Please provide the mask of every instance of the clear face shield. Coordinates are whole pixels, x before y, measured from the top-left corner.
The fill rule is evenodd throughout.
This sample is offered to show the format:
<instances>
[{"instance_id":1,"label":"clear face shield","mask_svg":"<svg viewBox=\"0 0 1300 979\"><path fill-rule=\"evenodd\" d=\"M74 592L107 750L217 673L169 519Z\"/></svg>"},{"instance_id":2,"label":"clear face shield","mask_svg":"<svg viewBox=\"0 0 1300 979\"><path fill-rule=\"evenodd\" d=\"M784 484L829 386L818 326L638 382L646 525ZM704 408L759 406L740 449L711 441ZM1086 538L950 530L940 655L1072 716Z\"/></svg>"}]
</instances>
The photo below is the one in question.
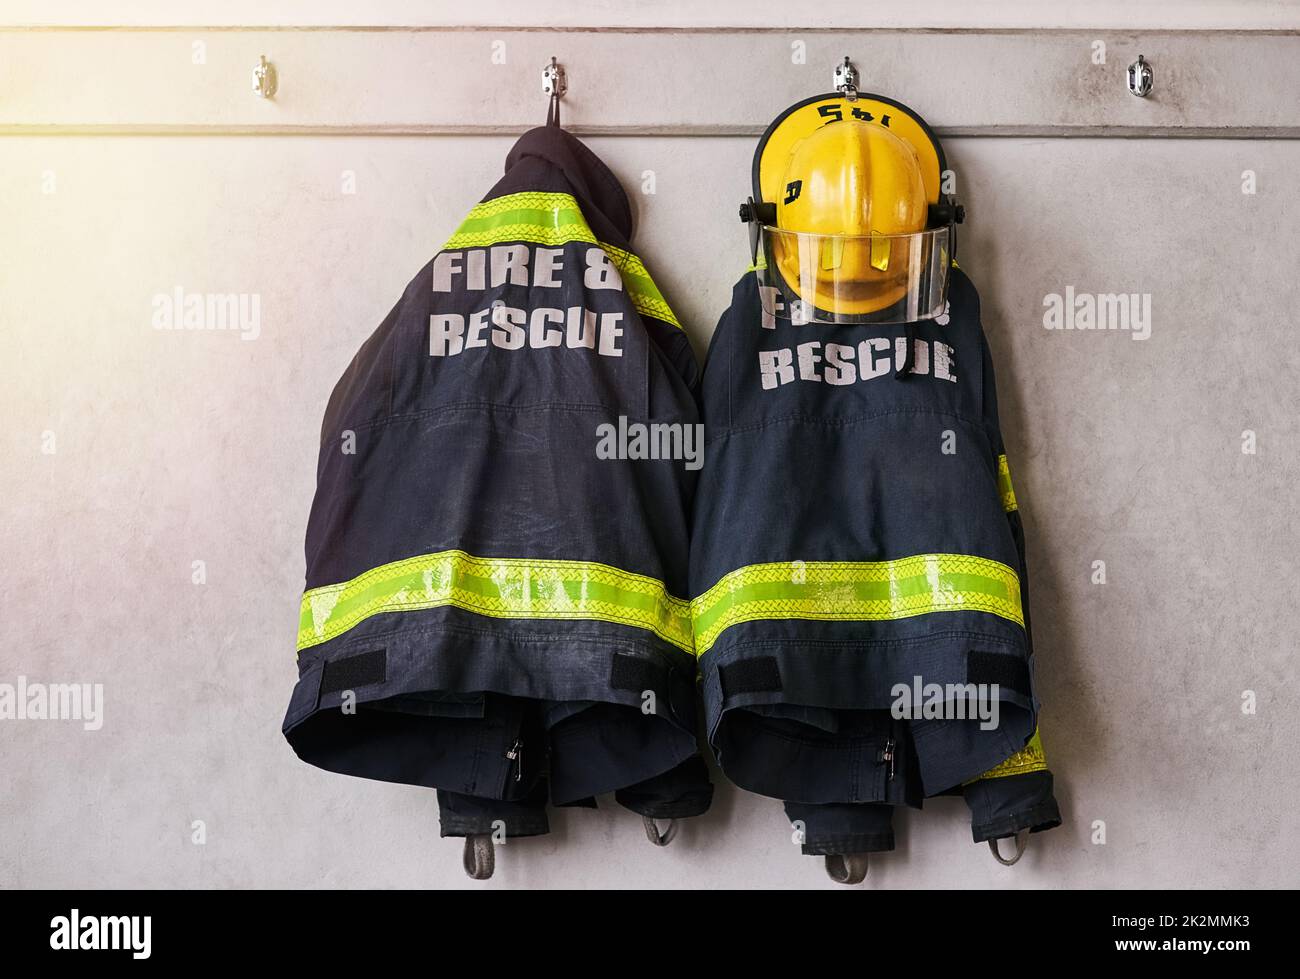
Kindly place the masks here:
<instances>
[{"instance_id":1,"label":"clear face shield","mask_svg":"<svg viewBox=\"0 0 1300 979\"><path fill-rule=\"evenodd\" d=\"M854 325L900 323L935 318L944 310L955 229L950 224L915 233L888 235L828 235L786 231L758 221L750 223L751 245L764 313L795 322Z\"/></svg>"}]
</instances>

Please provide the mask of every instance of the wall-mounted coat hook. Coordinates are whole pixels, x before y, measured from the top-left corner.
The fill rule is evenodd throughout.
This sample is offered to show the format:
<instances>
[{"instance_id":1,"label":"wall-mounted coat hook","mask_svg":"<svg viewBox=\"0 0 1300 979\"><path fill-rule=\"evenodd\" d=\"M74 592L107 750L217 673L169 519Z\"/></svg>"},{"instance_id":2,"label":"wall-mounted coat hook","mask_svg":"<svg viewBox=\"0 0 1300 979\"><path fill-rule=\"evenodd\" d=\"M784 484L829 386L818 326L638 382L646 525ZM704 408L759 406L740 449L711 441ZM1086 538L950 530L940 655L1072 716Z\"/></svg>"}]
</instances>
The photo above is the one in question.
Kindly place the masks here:
<instances>
[{"instance_id":1,"label":"wall-mounted coat hook","mask_svg":"<svg viewBox=\"0 0 1300 979\"><path fill-rule=\"evenodd\" d=\"M542 71L542 89L544 93L555 98L563 97L567 90L567 77L564 67L558 63L554 55L549 65L545 66Z\"/></svg>"},{"instance_id":2,"label":"wall-mounted coat hook","mask_svg":"<svg viewBox=\"0 0 1300 979\"><path fill-rule=\"evenodd\" d=\"M1153 87L1153 72L1150 64L1145 61L1143 56L1139 55L1137 61L1129 66L1127 70L1127 79L1129 91L1134 95L1140 97L1146 97L1151 91Z\"/></svg>"},{"instance_id":3,"label":"wall-mounted coat hook","mask_svg":"<svg viewBox=\"0 0 1300 979\"><path fill-rule=\"evenodd\" d=\"M557 62L556 58L552 56L550 64L544 67L542 71L542 91L550 96L548 103L547 120L547 125L560 126L560 100L567 91L567 77L564 67Z\"/></svg>"},{"instance_id":4,"label":"wall-mounted coat hook","mask_svg":"<svg viewBox=\"0 0 1300 979\"><path fill-rule=\"evenodd\" d=\"M268 61L263 54L253 72L253 90L260 98L269 99L275 95L278 86L276 70L273 64Z\"/></svg>"},{"instance_id":5,"label":"wall-mounted coat hook","mask_svg":"<svg viewBox=\"0 0 1300 979\"><path fill-rule=\"evenodd\" d=\"M850 101L856 101L858 97L857 85L858 77L857 71L850 61L849 57L845 56L842 64L838 64L834 69L833 82L835 90L839 91Z\"/></svg>"}]
</instances>

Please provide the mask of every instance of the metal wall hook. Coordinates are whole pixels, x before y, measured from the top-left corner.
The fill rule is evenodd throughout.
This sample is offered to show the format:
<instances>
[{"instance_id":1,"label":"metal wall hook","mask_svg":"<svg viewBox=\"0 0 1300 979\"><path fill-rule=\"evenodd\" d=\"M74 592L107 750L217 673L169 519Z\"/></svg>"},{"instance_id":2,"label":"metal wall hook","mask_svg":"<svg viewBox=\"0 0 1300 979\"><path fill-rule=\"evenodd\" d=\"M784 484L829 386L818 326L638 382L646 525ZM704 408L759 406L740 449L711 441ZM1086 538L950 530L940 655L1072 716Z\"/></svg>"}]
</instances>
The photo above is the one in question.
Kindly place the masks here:
<instances>
[{"instance_id":1,"label":"metal wall hook","mask_svg":"<svg viewBox=\"0 0 1300 979\"><path fill-rule=\"evenodd\" d=\"M560 100L569 89L569 78L564 72L564 65L560 64L552 54L550 64L542 69L542 91L551 97L550 101L546 103L546 125L551 126L560 126Z\"/></svg>"},{"instance_id":2,"label":"metal wall hook","mask_svg":"<svg viewBox=\"0 0 1300 979\"><path fill-rule=\"evenodd\" d=\"M1127 70L1127 78L1128 88L1132 95L1145 98L1153 89L1153 72L1150 64L1145 61L1143 56L1139 55L1137 61L1129 66Z\"/></svg>"},{"instance_id":3,"label":"metal wall hook","mask_svg":"<svg viewBox=\"0 0 1300 979\"><path fill-rule=\"evenodd\" d=\"M276 69L273 64L267 61L266 57L262 55L253 73L253 92L263 99L270 99L275 95L278 86Z\"/></svg>"},{"instance_id":4,"label":"metal wall hook","mask_svg":"<svg viewBox=\"0 0 1300 979\"><path fill-rule=\"evenodd\" d=\"M858 75L856 68L851 64L849 57L845 56L842 64L835 66L833 78L834 88L851 101L856 101L858 97L857 83Z\"/></svg>"},{"instance_id":5,"label":"metal wall hook","mask_svg":"<svg viewBox=\"0 0 1300 979\"><path fill-rule=\"evenodd\" d=\"M564 67L558 63L553 55L550 64L542 68L542 91L556 99L563 97L567 91L567 77Z\"/></svg>"}]
</instances>

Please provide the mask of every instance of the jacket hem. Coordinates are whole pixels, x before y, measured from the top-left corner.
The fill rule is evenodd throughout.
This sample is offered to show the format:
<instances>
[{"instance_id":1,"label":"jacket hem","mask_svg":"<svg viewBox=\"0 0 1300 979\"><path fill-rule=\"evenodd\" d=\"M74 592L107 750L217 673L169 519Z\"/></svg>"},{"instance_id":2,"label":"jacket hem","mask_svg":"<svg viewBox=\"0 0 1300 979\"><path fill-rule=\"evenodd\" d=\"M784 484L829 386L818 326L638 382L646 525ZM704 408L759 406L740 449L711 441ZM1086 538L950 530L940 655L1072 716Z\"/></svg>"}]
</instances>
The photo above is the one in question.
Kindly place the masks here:
<instances>
[{"instance_id":1,"label":"jacket hem","mask_svg":"<svg viewBox=\"0 0 1300 979\"><path fill-rule=\"evenodd\" d=\"M884 760L889 753L911 748L922 795L931 796L980 775L1022 748L1035 730L1037 706L1032 690L1032 661L1021 642L973 630L952 630L913 637L870 640L817 638L744 639L705 654L700 665L709 739L723 771L741 787L766 795L805 802L882 802L911 804L909 778L897 779L885 775ZM912 716L894 714L896 684L910 692L931 685L966 687L989 660L968 656L973 651L994 661L993 671L1015 676L1024 690L998 687L998 725L987 728L977 717L927 718L911 698L903 702ZM907 759L895 757L889 773L902 772ZM898 735L898 726L906 725L907 737ZM868 712L879 720L866 725Z\"/></svg>"},{"instance_id":2,"label":"jacket hem","mask_svg":"<svg viewBox=\"0 0 1300 979\"><path fill-rule=\"evenodd\" d=\"M1056 800L1048 800L1028 810L983 823L972 825L972 839L977 843L1011 837L1026 829L1033 833L1049 830L1060 826L1062 821Z\"/></svg>"}]
</instances>

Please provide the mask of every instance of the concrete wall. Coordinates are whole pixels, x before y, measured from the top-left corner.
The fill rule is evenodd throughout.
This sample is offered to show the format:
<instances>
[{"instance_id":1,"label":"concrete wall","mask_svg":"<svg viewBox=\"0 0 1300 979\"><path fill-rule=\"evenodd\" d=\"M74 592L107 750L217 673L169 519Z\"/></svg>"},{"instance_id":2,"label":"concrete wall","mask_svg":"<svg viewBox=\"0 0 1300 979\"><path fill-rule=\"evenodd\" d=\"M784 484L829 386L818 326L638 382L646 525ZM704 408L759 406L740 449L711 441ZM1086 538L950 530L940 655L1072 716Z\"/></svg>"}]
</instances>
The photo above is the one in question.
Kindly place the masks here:
<instances>
[{"instance_id":1,"label":"concrete wall","mask_svg":"<svg viewBox=\"0 0 1300 979\"><path fill-rule=\"evenodd\" d=\"M459 845L439 839L432 792L347 779L306 767L277 731L293 679L302 543L313 488L315 437L329 388L417 269L492 182L516 131L545 101L535 88L541 50L571 61L576 128L620 133L588 139L636 198L637 244L702 352L747 256L734 206L747 194L751 131L799 95L820 92L840 55L953 47L946 68L961 81L910 97L926 73L897 60L891 92L952 131L945 144L970 213L961 258L984 298L984 318L999 369L1003 420L1028 533L1044 733L1067 825L1042 837L1014 870L971 843L961 801L942 800L902 819L900 851L875 861L868 887L1293 886L1300 874L1295 514L1300 473L1297 36L1082 33L811 35L805 77L787 69L789 37L761 35L774 45L769 73L735 31L706 36L719 60L683 57L656 98L578 83L635 67L683 35L510 35L522 50L503 89L477 54L456 53L443 67L465 87L452 97L413 74L430 37L458 53L464 34L277 32L277 61L326 66L341 46L364 41L328 83L315 69L284 74L272 106L245 90L263 36L228 30L204 35L216 75L194 80L188 32L0 32L0 681L103 683L104 725L0 720L0 884L7 886L830 887L817 861L799 856L779 803L720 784L715 807L665 851L645 843L637 818L608 803L597 811L558 811L552 836L508 844L495 879L471 886L460 870ZM1043 297L1076 291L1146 293L1152 298L1150 339L1125 333L1057 332L1042 327ZM151 328L152 297L177 288L259 297L256 340L235 333L160 332ZM1007 89L1009 42L1058 81L1000 116L972 94ZM1120 26L1278 27L1293 5L1203 3L1203 18ZM1165 43L1156 101L1141 104L1122 90L1122 67L1143 44ZM122 22L214 24L201 4L140 5ZM588 26L648 23L647 5L569 4ZM1055 5L1018 10L1018 27L1075 23ZM484 4L481 24L525 19L532 5ZM1091 76L1087 42L1095 34L1112 44L1110 70ZM415 4L382 4L372 22L415 23ZM968 16L973 5L919 4L921 19ZM11 3L7 23L50 22L34 4ZM711 103L697 94L751 81L759 91ZM720 23L744 24L752 4L713 5ZM224 5L251 23L309 23ZM315 19L342 21L342 4L310 5ZM691 5L669 9L661 22L695 23ZM1269 81L1243 87L1243 56ZM192 583L193 561L205 562L206 584Z\"/></svg>"}]
</instances>

